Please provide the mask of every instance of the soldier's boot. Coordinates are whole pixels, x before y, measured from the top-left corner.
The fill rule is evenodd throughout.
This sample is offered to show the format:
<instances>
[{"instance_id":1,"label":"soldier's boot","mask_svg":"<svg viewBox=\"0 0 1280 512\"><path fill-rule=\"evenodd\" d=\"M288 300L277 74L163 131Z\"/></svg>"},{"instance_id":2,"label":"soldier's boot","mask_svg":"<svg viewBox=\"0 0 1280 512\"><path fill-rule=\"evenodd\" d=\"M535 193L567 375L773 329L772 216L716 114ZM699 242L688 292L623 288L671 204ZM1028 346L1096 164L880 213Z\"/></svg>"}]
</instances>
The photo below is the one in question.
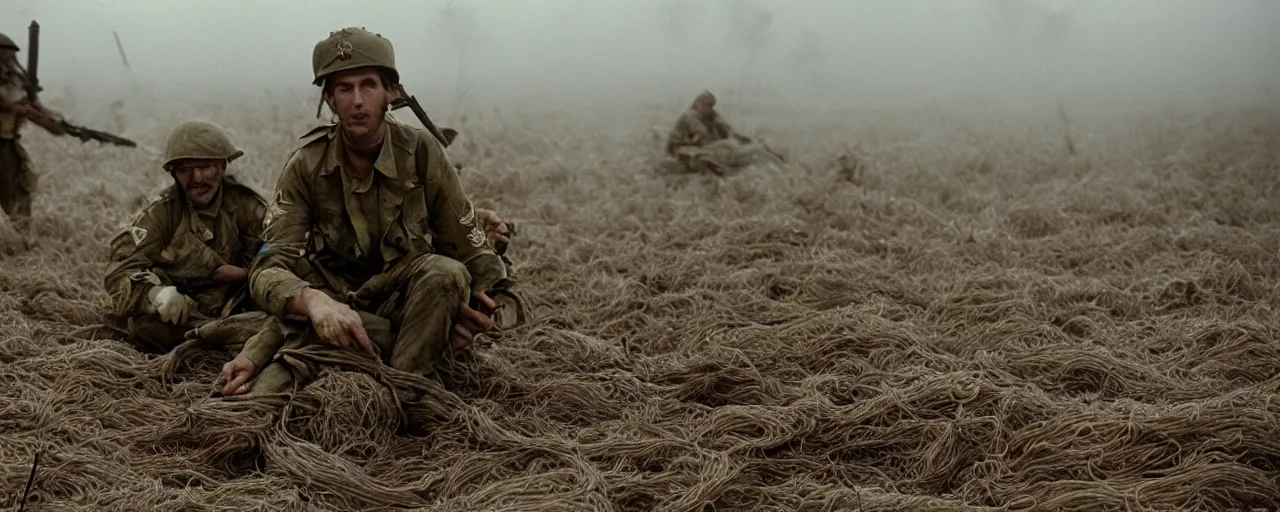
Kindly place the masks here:
<instances>
[{"instance_id":1,"label":"soldier's boot","mask_svg":"<svg viewBox=\"0 0 1280 512\"><path fill-rule=\"evenodd\" d=\"M524 324L527 320L524 302L518 291L514 289L515 284L513 279L503 279L494 285L487 293L492 300L498 304L499 309L491 315L494 330L501 331L509 330Z\"/></svg>"},{"instance_id":2,"label":"soldier's boot","mask_svg":"<svg viewBox=\"0 0 1280 512\"><path fill-rule=\"evenodd\" d=\"M127 318L125 329L129 334L129 339L137 350L145 353L160 354L167 353L185 341L185 333L203 323L189 321L175 325L164 321L157 315L144 314Z\"/></svg>"},{"instance_id":3,"label":"soldier's boot","mask_svg":"<svg viewBox=\"0 0 1280 512\"><path fill-rule=\"evenodd\" d=\"M449 341L455 315L460 303L470 300L470 274L462 263L442 255L430 254L416 257L406 268L399 269L403 294L398 308L391 317L397 328L397 335L389 363L393 368L412 373L425 375L433 371Z\"/></svg>"},{"instance_id":4,"label":"soldier's boot","mask_svg":"<svg viewBox=\"0 0 1280 512\"><path fill-rule=\"evenodd\" d=\"M12 202L10 217L13 221L15 228L25 230L30 222L32 211L32 192L24 186L23 188L15 192Z\"/></svg>"},{"instance_id":5,"label":"soldier's boot","mask_svg":"<svg viewBox=\"0 0 1280 512\"><path fill-rule=\"evenodd\" d=\"M280 361L272 361L251 382L250 388L245 396L258 396L292 392L294 387L295 377L288 364Z\"/></svg>"},{"instance_id":6,"label":"soldier's boot","mask_svg":"<svg viewBox=\"0 0 1280 512\"><path fill-rule=\"evenodd\" d=\"M31 224L31 198L28 192L16 190L11 192L7 192L3 198L0 198L0 206L2 206L5 213L13 230L18 233L29 233Z\"/></svg>"},{"instance_id":7,"label":"soldier's boot","mask_svg":"<svg viewBox=\"0 0 1280 512\"><path fill-rule=\"evenodd\" d=\"M273 319L269 314L261 311L250 311L208 321L185 333L185 337L189 339L200 339L208 346L226 349L233 355L239 352L249 339L264 330Z\"/></svg>"}]
</instances>

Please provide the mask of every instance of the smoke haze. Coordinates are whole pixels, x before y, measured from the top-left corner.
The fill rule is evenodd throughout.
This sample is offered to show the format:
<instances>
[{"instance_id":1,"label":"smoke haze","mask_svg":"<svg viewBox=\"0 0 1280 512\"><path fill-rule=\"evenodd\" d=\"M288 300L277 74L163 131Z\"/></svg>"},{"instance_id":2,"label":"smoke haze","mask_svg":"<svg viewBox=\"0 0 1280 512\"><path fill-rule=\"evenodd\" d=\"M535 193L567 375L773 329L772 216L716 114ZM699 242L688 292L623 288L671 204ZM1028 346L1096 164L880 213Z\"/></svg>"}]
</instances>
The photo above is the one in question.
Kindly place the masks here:
<instances>
[{"instance_id":1,"label":"smoke haze","mask_svg":"<svg viewBox=\"0 0 1280 512\"><path fill-rule=\"evenodd\" d=\"M202 86L235 94L255 95L264 90L310 91L310 49L332 30L361 25L392 39L405 85L439 101L499 102L516 97L550 102L598 94L650 97L660 94L691 95L704 88L720 91L748 89L787 98L821 98L824 103L867 104L901 101L1058 96L1191 98L1195 97L1274 98L1280 70L1280 2L1261 0L1214 2L1123 1L1119 2L986 0L971 2L921 1L877 2L824 1L628 1L532 0L501 2L384 1L361 4L333 1L55 1L9 0L1 30L24 46L31 18L42 24L40 77L48 90L68 87L80 95L96 90L110 95L139 86L170 93ZM133 71L124 68L111 32L118 32Z\"/></svg>"}]
</instances>

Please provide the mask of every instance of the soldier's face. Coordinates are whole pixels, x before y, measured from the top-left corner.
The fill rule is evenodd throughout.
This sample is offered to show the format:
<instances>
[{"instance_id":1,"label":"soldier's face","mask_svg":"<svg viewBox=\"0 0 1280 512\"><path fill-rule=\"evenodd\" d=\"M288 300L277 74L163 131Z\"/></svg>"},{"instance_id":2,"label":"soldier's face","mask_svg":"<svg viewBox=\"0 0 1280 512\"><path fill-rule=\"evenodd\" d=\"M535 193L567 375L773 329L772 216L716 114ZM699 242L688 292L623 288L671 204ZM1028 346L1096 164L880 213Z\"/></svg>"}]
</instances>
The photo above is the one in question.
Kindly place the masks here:
<instances>
[{"instance_id":1,"label":"soldier's face","mask_svg":"<svg viewBox=\"0 0 1280 512\"><path fill-rule=\"evenodd\" d=\"M361 70L357 69L337 74L333 79L330 95L330 108L338 114L340 123L347 135L357 138L377 133L381 129L384 117L391 98L391 91L385 87L380 75L374 70Z\"/></svg>"},{"instance_id":2,"label":"soldier's face","mask_svg":"<svg viewBox=\"0 0 1280 512\"><path fill-rule=\"evenodd\" d=\"M10 62L16 58L16 52L15 50L4 48L6 49L0 49L0 62Z\"/></svg>"},{"instance_id":3,"label":"soldier's face","mask_svg":"<svg viewBox=\"0 0 1280 512\"><path fill-rule=\"evenodd\" d=\"M172 168L175 177L183 191L186 198L192 203L201 207L209 205L217 195L222 182L222 176L225 165L225 160L183 160L176 162Z\"/></svg>"},{"instance_id":4,"label":"soldier's face","mask_svg":"<svg viewBox=\"0 0 1280 512\"><path fill-rule=\"evenodd\" d=\"M713 111L715 107L716 103L715 99L702 99L697 102L697 110L700 112L705 114Z\"/></svg>"}]
</instances>

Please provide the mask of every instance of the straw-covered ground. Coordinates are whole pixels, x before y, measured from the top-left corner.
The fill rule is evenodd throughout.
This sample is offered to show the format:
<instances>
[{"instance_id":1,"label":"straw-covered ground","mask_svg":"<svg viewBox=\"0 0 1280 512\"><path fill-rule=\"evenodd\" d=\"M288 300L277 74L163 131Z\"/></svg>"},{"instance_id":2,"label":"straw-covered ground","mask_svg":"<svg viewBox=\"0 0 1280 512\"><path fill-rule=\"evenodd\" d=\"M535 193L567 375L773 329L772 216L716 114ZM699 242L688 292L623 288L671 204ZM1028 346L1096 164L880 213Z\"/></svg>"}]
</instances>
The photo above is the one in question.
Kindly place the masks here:
<instances>
[{"instance_id":1,"label":"straw-covered ground","mask_svg":"<svg viewBox=\"0 0 1280 512\"><path fill-rule=\"evenodd\" d=\"M249 401L209 398L225 355L204 350L165 379L166 357L144 356L101 328L104 246L145 196L167 182L153 154L29 132L26 142L42 173L30 248L6 233L0 288L0 506L15 504L39 455L27 510L329 509L534 510L1138 510L1271 508L1280 500L1280 200L1280 118L1275 111L1160 109L1129 115L1103 109L1070 112L1069 127L1054 107L1016 117L960 112L801 112L720 98L728 119L790 155L787 170L759 169L721 180L656 173L660 138L688 100L681 97L661 105L610 112L564 110L554 114L491 110L454 124L463 134L452 150L477 206L493 207L521 228L511 253L536 318L516 331L485 339L432 378L411 377L328 352L303 354L335 362L334 370L291 398ZM158 148L172 124L195 116L227 125L248 153L231 170L268 195L292 141L313 122L313 98L264 97L254 104L159 105L152 114L124 104L120 120L67 99L55 105L89 123Z\"/></svg>"}]
</instances>

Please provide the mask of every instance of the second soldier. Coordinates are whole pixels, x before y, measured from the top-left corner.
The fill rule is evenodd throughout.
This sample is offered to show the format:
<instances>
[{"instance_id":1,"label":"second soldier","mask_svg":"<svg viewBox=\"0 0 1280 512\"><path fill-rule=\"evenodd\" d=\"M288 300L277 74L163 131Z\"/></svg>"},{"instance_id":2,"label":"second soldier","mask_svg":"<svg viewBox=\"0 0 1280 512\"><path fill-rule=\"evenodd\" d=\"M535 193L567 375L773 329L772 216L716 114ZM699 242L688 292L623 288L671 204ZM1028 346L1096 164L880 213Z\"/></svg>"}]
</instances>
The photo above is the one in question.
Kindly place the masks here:
<instances>
[{"instance_id":1,"label":"second soldier","mask_svg":"<svg viewBox=\"0 0 1280 512\"><path fill-rule=\"evenodd\" d=\"M176 126L166 140L164 168L175 182L144 208L136 220L111 241L111 254L103 284L110 297L111 321L128 332L139 349L150 352L168 351L183 341L187 330L253 306L247 298L247 270L261 243L260 235L266 203L264 198L226 173L228 164L243 155L229 135L215 124L193 120Z\"/></svg>"}]
</instances>

